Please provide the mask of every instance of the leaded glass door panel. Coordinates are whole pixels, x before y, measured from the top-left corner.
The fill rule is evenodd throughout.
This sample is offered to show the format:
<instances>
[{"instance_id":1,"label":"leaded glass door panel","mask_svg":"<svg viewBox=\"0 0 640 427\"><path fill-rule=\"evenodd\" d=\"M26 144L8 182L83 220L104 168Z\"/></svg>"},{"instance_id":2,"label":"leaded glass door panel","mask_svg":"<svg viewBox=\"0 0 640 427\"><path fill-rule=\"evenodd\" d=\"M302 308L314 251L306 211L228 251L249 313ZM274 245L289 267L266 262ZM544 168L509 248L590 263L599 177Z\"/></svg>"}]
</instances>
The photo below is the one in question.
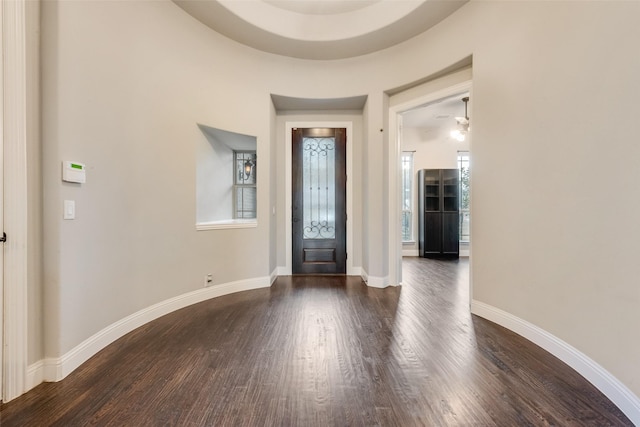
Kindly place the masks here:
<instances>
[{"instance_id":1,"label":"leaded glass door panel","mask_svg":"<svg viewBox=\"0 0 640 427\"><path fill-rule=\"evenodd\" d=\"M293 129L292 164L292 240L292 268L294 274L346 274L346 129L313 128L307 129Z\"/></svg>"}]
</instances>

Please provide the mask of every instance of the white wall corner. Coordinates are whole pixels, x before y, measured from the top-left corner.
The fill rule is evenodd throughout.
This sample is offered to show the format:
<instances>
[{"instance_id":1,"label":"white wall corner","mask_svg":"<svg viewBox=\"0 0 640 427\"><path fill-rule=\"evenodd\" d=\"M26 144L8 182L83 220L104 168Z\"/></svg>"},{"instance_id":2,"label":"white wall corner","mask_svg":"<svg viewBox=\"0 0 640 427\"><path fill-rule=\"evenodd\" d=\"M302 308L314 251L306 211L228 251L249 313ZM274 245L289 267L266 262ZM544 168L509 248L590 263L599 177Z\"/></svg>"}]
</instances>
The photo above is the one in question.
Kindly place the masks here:
<instances>
[{"instance_id":1,"label":"white wall corner","mask_svg":"<svg viewBox=\"0 0 640 427\"><path fill-rule=\"evenodd\" d=\"M270 280L269 285L272 286L275 281L276 281L278 277L279 267L277 267L271 272L270 276Z\"/></svg>"},{"instance_id":2,"label":"white wall corner","mask_svg":"<svg viewBox=\"0 0 640 427\"><path fill-rule=\"evenodd\" d=\"M369 279L368 274L364 268L361 268L361 277L363 281L367 284L368 284Z\"/></svg>"},{"instance_id":3,"label":"white wall corner","mask_svg":"<svg viewBox=\"0 0 640 427\"><path fill-rule=\"evenodd\" d=\"M35 387L44 381L46 381L45 376L45 364L44 360L41 360L28 366L27 370L26 385L26 389L29 390Z\"/></svg>"},{"instance_id":4,"label":"white wall corner","mask_svg":"<svg viewBox=\"0 0 640 427\"><path fill-rule=\"evenodd\" d=\"M368 280L365 280L365 281L369 287L378 288L385 288L389 286L389 278L388 276L384 277L368 276Z\"/></svg>"},{"instance_id":5,"label":"white wall corner","mask_svg":"<svg viewBox=\"0 0 640 427\"><path fill-rule=\"evenodd\" d=\"M606 396L636 425L640 425L640 399L620 381L605 369L586 355L562 340L535 325L528 322L500 309L476 300L472 300L471 307L472 313L502 326L520 335L541 347L563 361L588 380Z\"/></svg>"},{"instance_id":6,"label":"white wall corner","mask_svg":"<svg viewBox=\"0 0 640 427\"><path fill-rule=\"evenodd\" d=\"M47 358L42 361L43 371L43 377L42 381L47 382L54 382L58 381L64 377L62 373L63 372L62 363L62 358Z\"/></svg>"}]
</instances>

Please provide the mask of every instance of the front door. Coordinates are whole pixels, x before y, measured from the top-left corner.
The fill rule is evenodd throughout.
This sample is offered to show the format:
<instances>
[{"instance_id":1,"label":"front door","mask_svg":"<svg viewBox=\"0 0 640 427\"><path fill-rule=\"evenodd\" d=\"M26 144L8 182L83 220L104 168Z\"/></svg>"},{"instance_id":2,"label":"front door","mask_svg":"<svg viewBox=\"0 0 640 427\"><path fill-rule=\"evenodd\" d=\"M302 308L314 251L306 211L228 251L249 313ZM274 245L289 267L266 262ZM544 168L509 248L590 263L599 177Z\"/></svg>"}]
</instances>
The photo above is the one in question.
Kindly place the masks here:
<instances>
[{"instance_id":1,"label":"front door","mask_svg":"<svg viewBox=\"0 0 640 427\"><path fill-rule=\"evenodd\" d=\"M318 128L293 128L292 134L292 274L346 274L346 129Z\"/></svg>"}]
</instances>

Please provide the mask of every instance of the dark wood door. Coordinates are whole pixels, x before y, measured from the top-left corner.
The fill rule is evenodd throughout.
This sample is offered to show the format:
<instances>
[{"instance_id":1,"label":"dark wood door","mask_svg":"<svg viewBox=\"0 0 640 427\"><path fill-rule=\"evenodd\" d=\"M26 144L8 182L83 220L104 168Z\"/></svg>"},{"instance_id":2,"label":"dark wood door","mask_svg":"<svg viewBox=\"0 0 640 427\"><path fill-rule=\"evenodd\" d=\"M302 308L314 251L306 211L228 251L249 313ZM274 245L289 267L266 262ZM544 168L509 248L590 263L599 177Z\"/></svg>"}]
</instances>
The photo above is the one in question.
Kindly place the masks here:
<instances>
[{"instance_id":1,"label":"dark wood door","mask_svg":"<svg viewBox=\"0 0 640 427\"><path fill-rule=\"evenodd\" d=\"M292 139L292 274L346 274L346 129L316 128L294 128Z\"/></svg>"}]
</instances>

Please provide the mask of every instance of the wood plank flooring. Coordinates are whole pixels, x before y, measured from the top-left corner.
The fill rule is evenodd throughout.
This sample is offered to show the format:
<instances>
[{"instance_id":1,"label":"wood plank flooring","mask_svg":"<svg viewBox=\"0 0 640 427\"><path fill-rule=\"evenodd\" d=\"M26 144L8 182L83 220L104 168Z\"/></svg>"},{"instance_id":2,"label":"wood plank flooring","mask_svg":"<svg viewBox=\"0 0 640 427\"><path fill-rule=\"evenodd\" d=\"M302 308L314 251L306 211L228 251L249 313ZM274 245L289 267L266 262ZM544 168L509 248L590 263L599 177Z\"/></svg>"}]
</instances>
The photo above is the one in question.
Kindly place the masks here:
<instances>
[{"instance_id":1,"label":"wood plank flooring","mask_svg":"<svg viewBox=\"0 0 640 427\"><path fill-rule=\"evenodd\" d=\"M501 327L469 314L468 302L468 264L465 260L445 261L408 258L404 262L404 287L381 289L368 288L357 277L279 277L272 288L244 292L207 301L164 316L136 330L104 349L59 383L42 384L20 398L0 406L0 426L508 426L631 426L631 422L603 395L572 369L540 348Z\"/></svg>"}]
</instances>

